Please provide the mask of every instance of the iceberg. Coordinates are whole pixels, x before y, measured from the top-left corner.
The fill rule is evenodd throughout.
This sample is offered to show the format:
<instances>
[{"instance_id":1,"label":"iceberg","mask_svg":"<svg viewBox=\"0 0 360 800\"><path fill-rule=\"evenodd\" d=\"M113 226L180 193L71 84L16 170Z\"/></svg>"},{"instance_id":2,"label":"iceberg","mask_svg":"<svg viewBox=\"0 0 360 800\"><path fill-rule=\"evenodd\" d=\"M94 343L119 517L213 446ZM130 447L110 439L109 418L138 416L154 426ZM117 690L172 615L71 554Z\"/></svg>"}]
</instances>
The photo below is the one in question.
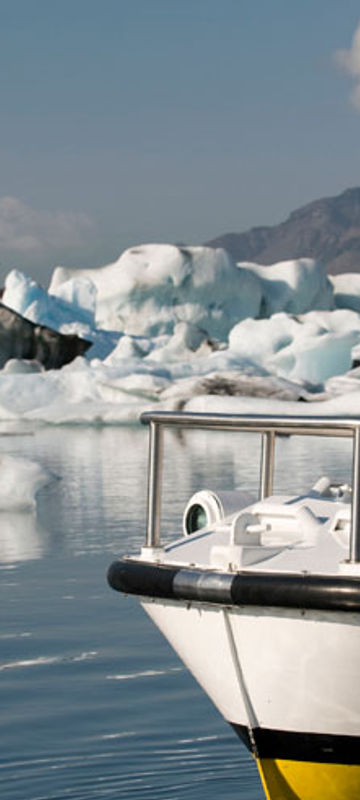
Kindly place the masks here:
<instances>
[{"instance_id":1,"label":"iceberg","mask_svg":"<svg viewBox=\"0 0 360 800\"><path fill-rule=\"evenodd\" d=\"M61 285L70 280L89 279L94 283L97 292L96 309L96 322L99 328L121 331L131 335L156 336L160 334L171 334L178 322L190 323L206 331L209 336L224 340L234 323L248 316L258 316L261 299L261 287L258 278L246 269L238 268L226 250L203 247L180 247L164 244L149 244L126 250L116 262L98 269L86 270L71 270L59 267L54 271L49 290L50 294L58 292Z\"/></svg>"},{"instance_id":2,"label":"iceberg","mask_svg":"<svg viewBox=\"0 0 360 800\"><path fill-rule=\"evenodd\" d=\"M5 287L2 303L32 322L50 327L60 332L67 333L73 333L86 338L94 327L95 299L95 287L91 281L80 278L65 285L57 295L49 293L28 276L17 270L13 270L6 276Z\"/></svg>"},{"instance_id":3,"label":"iceberg","mask_svg":"<svg viewBox=\"0 0 360 800\"><path fill-rule=\"evenodd\" d=\"M273 410L285 403L288 410L300 401L314 413L344 413L345 407L352 410L360 389L360 276L348 276L345 284L338 275L330 280L319 262L307 258L278 263L269 267L245 262L238 265L221 249L154 244L137 246L124 252L117 261L96 269L79 270L56 267L48 291L14 269L6 279L3 303L37 325L48 325L62 334L71 332L93 343L87 352L61 368L44 372L36 360L10 358L0 372L0 421L54 424L126 424L137 420L140 413L152 406L163 408L206 408L220 410Z\"/></svg>"},{"instance_id":4,"label":"iceberg","mask_svg":"<svg viewBox=\"0 0 360 800\"><path fill-rule=\"evenodd\" d=\"M73 336L80 340L80 344L84 342L84 348L77 347L77 353L84 352L88 347L92 342L92 357L104 358L111 352L118 341L120 334L117 332L97 330L95 322L96 289L91 280L83 277L67 281L59 286L57 290L52 293L48 292L31 278L16 270L12 270L8 275L5 282L5 287L2 299L3 305L10 309L35 325L44 326L64 336ZM76 355L76 347L73 347L74 355Z\"/></svg>"},{"instance_id":5,"label":"iceberg","mask_svg":"<svg viewBox=\"0 0 360 800\"><path fill-rule=\"evenodd\" d=\"M335 308L333 285L326 275L324 266L319 262L309 258L301 258L294 260L282 261L269 266L263 266L258 264L245 262L237 264L240 269L247 269L260 280L262 291L261 316L268 317L279 312L285 312L291 314L302 314L315 309L329 310Z\"/></svg>"}]
</instances>

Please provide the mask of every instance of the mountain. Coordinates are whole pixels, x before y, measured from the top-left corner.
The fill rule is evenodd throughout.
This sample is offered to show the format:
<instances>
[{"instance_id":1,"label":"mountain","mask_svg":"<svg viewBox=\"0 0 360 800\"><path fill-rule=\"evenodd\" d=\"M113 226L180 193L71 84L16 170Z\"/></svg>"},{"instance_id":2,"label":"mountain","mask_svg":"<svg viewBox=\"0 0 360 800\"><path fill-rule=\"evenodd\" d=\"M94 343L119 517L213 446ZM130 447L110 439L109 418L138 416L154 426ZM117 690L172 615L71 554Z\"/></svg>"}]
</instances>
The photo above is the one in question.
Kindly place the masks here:
<instances>
[{"instance_id":1,"label":"mountain","mask_svg":"<svg viewBox=\"0 0 360 800\"><path fill-rule=\"evenodd\" d=\"M317 259L324 263L329 273L360 272L360 186L346 190L338 196L316 200L292 212L288 219L278 225L272 226L255 227L243 233L229 233L218 237L206 243L210 247L222 247L229 251L236 261L253 261L266 265L283 260L305 257Z\"/></svg>"}]
</instances>

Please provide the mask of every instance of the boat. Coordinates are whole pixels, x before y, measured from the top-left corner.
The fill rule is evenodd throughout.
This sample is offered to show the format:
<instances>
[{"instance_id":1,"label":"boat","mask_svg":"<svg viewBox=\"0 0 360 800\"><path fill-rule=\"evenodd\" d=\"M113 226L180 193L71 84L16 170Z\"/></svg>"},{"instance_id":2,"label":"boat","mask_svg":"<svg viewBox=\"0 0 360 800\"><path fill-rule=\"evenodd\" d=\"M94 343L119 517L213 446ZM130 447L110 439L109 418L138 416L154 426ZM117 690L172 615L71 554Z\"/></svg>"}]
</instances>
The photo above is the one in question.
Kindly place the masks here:
<instances>
[{"instance_id":1,"label":"boat","mask_svg":"<svg viewBox=\"0 0 360 800\"><path fill-rule=\"evenodd\" d=\"M210 414L156 411L142 414L142 422L149 426L148 518L144 544L139 553L123 557L109 566L108 579L111 587L126 594L138 595L143 607L256 760L266 800L360 800L360 418ZM175 541L162 541L161 505L164 435L166 430L221 430L232 434L246 432L262 438L258 496L252 497L240 488L223 494L210 490L195 492L185 507L181 530ZM335 483L324 475L305 493L290 495L273 492L278 438L290 436L347 437L352 443L351 483ZM243 457L252 459L248 435Z\"/></svg>"}]
</instances>

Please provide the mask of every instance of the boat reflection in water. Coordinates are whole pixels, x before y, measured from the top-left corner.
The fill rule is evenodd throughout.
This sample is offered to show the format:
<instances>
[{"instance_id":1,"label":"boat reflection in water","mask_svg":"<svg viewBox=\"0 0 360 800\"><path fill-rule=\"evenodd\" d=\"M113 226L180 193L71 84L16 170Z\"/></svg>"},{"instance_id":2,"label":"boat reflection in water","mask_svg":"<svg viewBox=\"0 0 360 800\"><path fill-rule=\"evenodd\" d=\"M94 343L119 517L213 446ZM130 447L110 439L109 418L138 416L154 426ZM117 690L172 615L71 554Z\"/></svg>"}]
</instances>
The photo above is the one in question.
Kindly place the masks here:
<instances>
[{"instance_id":1,"label":"boat reflection in water","mask_svg":"<svg viewBox=\"0 0 360 800\"><path fill-rule=\"evenodd\" d=\"M139 596L141 604L256 759L267 800L357 800L360 796L360 695L357 688L360 665L360 419L218 415L156 412L143 415L143 422L150 424L148 519L146 543L137 556L125 557L111 565L107 578L114 589ZM241 491L218 493L205 490L194 494L185 508L182 534L173 542L162 544L160 533L160 517L164 429L173 428L244 431L263 437L258 498ZM324 475L304 494L273 494L276 438L289 435L348 437L353 443L352 484L336 484ZM253 453L249 447L242 457L250 461Z\"/></svg>"}]
</instances>

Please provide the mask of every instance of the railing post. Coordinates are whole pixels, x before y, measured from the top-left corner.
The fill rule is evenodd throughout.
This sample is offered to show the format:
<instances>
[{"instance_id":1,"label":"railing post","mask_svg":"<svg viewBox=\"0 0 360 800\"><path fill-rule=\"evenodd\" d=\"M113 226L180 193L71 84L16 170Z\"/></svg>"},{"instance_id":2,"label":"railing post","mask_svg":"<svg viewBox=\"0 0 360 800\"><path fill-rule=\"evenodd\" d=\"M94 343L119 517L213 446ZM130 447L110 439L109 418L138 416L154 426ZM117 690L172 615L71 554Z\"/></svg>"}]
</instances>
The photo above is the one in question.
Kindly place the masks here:
<instances>
[{"instance_id":1,"label":"railing post","mask_svg":"<svg viewBox=\"0 0 360 800\"><path fill-rule=\"evenodd\" d=\"M360 429L357 425L354 430L353 441L353 459L352 482L352 500L351 521L350 544L350 550L349 557L350 563L358 563L360 560Z\"/></svg>"},{"instance_id":2,"label":"railing post","mask_svg":"<svg viewBox=\"0 0 360 800\"><path fill-rule=\"evenodd\" d=\"M146 547L161 547L161 533L160 529L161 513L161 494L162 478L163 456L163 427L159 424L151 420L149 435L149 459L148 482L148 501L147 524Z\"/></svg>"},{"instance_id":3,"label":"railing post","mask_svg":"<svg viewBox=\"0 0 360 800\"><path fill-rule=\"evenodd\" d=\"M261 500L271 495L273 491L274 463L275 439L275 431L269 431L262 434L261 459L259 498Z\"/></svg>"}]
</instances>

